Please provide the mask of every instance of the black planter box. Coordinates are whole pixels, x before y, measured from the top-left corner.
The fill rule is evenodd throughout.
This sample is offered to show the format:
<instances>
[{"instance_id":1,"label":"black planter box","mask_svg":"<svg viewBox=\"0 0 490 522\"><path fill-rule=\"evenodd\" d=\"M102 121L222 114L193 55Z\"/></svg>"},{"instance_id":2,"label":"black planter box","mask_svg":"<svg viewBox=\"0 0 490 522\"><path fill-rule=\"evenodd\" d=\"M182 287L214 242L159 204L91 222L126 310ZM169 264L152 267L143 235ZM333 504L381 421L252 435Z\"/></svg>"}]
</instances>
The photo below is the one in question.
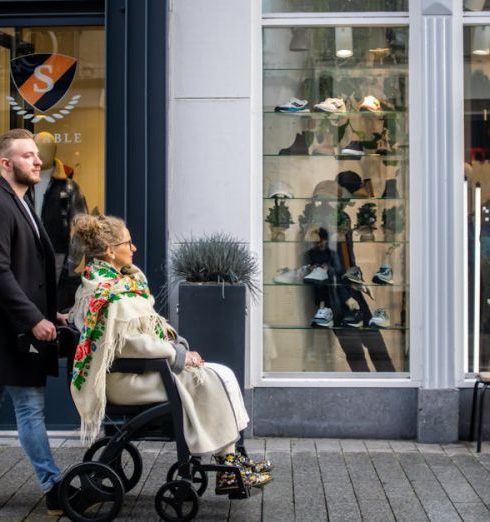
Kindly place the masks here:
<instances>
[{"instance_id":1,"label":"black planter box","mask_svg":"<svg viewBox=\"0 0 490 522\"><path fill-rule=\"evenodd\" d=\"M246 308L246 287L242 285L226 285L207 283L200 284L194 283L181 283L179 287L179 334L187 339L192 350L199 352L206 362L217 362L229 367L234 371L243 392L244 387L245 365L245 330Z\"/></svg>"}]
</instances>

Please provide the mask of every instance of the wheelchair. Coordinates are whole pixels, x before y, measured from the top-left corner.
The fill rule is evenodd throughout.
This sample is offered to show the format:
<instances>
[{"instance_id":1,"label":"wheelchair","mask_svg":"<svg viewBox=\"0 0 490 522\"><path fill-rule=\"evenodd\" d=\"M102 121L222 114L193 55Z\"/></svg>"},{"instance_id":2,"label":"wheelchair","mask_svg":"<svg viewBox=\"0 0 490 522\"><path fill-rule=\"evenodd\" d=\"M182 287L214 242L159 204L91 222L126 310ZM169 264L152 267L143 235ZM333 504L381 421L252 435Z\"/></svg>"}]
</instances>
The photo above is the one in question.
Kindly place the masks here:
<instances>
[{"instance_id":1,"label":"wheelchair","mask_svg":"<svg viewBox=\"0 0 490 522\"><path fill-rule=\"evenodd\" d=\"M59 490L60 502L66 516L76 522L105 522L115 519L123 506L124 494L136 486L143 472L142 456L132 441L175 441L177 450L177 460L167 471L166 480L157 491L154 502L156 511L162 520L172 522L185 522L194 519L199 510L199 499L208 488L208 472L226 472L235 475L238 487L228 494L230 499L242 499L250 497L250 488L244 485L239 467L216 464L204 464L199 457L191 456L184 437L182 406L172 372L166 359L116 359L111 368L111 372L142 374L146 372L159 372L169 399L161 403L139 406L106 405L105 437L98 439L86 451L81 462L70 467L64 474ZM60 332L60 343L70 363L73 358L79 335L77 330L70 328ZM246 455L242 432L236 449Z\"/></svg>"}]
</instances>

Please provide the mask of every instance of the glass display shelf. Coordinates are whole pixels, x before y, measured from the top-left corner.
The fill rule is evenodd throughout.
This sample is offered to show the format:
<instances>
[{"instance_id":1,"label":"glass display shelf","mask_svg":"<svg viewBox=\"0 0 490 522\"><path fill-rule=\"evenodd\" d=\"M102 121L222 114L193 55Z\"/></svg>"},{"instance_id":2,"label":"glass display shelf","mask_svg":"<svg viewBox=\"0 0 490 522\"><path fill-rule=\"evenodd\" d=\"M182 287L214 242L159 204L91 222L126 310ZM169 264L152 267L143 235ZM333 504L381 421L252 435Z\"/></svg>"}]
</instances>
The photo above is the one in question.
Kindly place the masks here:
<instances>
[{"instance_id":1,"label":"glass display shelf","mask_svg":"<svg viewBox=\"0 0 490 522\"><path fill-rule=\"evenodd\" d=\"M348 198L339 198L334 201L339 202L363 202L371 200L382 201L387 201L385 202L394 201L405 201L405 198L400 197L396 198L372 197L361 198L355 197L350 197ZM329 201L318 197L311 196L309 197L280 198L279 196L277 199L280 201L287 201L285 202L294 201ZM273 197L263 197L263 200L267 202L274 202L276 198Z\"/></svg>"},{"instance_id":2,"label":"glass display shelf","mask_svg":"<svg viewBox=\"0 0 490 522\"><path fill-rule=\"evenodd\" d=\"M406 115L408 111L404 110L376 111L374 112L368 111L353 111L337 113L331 112L316 111L310 110L310 112L286 112L276 111L272 108L266 108L263 112L264 115L271 115L285 117L308 117L314 119L322 119L326 118L333 119L352 118L360 116L368 118L378 117L379 118L393 118Z\"/></svg>"},{"instance_id":3,"label":"glass display shelf","mask_svg":"<svg viewBox=\"0 0 490 522\"><path fill-rule=\"evenodd\" d=\"M337 287L341 287L343 288L351 286L347 284L324 283L326 284L316 285L313 283L263 283L264 288L265 287L281 288L294 287L308 288ZM367 287L389 289L407 289L411 286L408 284L388 284L384 285L364 282L362 285Z\"/></svg>"},{"instance_id":4,"label":"glass display shelf","mask_svg":"<svg viewBox=\"0 0 490 522\"><path fill-rule=\"evenodd\" d=\"M362 327L354 328L356 327L347 327L341 326L327 327L296 326L268 325L264 325L263 328L265 330L310 330L323 331L336 330L353 331L374 332L381 333L384 331L400 332L404 333L409 331L409 327L397 326L390 327L384 328Z\"/></svg>"},{"instance_id":5,"label":"glass display shelf","mask_svg":"<svg viewBox=\"0 0 490 522\"><path fill-rule=\"evenodd\" d=\"M375 158L386 161L403 161L408 158L404 155L396 154L391 154L385 155L373 153L366 153L361 156L356 156L345 154L333 154L324 154L320 155L316 154L269 154L263 154L263 157L276 157L280 158L303 157L313 158L316 160L325 160L333 158L344 161L359 161L365 158Z\"/></svg>"},{"instance_id":6,"label":"glass display shelf","mask_svg":"<svg viewBox=\"0 0 490 522\"><path fill-rule=\"evenodd\" d=\"M360 244L371 244L375 243L386 244L391 244L395 245L400 244L407 244L410 242L407 240L372 240L366 241L356 240L352 240L353 243ZM280 241L264 240L263 243L270 244L309 244L315 241L303 240L288 240Z\"/></svg>"},{"instance_id":7,"label":"glass display shelf","mask_svg":"<svg viewBox=\"0 0 490 522\"><path fill-rule=\"evenodd\" d=\"M393 75L408 75L408 66L401 64L396 65L390 64L383 66L378 65L374 67L367 63L359 63L357 67L340 67L333 64L323 64L318 62L300 67L266 67L263 69L264 73L285 72L299 72L304 74L309 71L320 74L310 79L321 79L326 73L330 73L336 76L344 75L350 77L368 73L376 76L381 75L386 76L386 73L390 73Z\"/></svg>"}]
</instances>

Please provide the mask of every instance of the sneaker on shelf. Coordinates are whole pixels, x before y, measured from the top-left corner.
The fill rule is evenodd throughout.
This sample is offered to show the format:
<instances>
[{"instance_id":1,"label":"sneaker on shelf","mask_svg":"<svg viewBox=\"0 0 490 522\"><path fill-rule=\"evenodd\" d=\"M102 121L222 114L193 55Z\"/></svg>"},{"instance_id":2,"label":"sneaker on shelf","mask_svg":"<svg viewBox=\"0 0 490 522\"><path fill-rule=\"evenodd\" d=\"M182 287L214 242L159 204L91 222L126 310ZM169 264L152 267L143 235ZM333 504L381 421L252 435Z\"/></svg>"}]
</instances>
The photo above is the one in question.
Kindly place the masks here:
<instances>
[{"instance_id":1,"label":"sneaker on shelf","mask_svg":"<svg viewBox=\"0 0 490 522\"><path fill-rule=\"evenodd\" d=\"M309 270L308 266L305 266L295 269L284 268L280 269L274 277L273 282L277 284L302 284L304 276L308 274Z\"/></svg>"},{"instance_id":2,"label":"sneaker on shelf","mask_svg":"<svg viewBox=\"0 0 490 522\"><path fill-rule=\"evenodd\" d=\"M292 96L288 102L281 105L275 107L275 112L292 113L296 113L300 112L302 113L306 113L310 112L307 106L308 104L307 100L300 100Z\"/></svg>"},{"instance_id":3,"label":"sneaker on shelf","mask_svg":"<svg viewBox=\"0 0 490 522\"><path fill-rule=\"evenodd\" d=\"M312 271L303 278L303 283L309 283L320 284L325 283L328 279L328 273L326 268L320 267L315 267Z\"/></svg>"},{"instance_id":4,"label":"sneaker on shelf","mask_svg":"<svg viewBox=\"0 0 490 522\"><path fill-rule=\"evenodd\" d=\"M362 111L379 112L381 109L381 104L379 100L375 97L371 95L365 97L359 106L359 110Z\"/></svg>"},{"instance_id":5,"label":"sneaker on shelf","mask_svg":"<svg viewBox=\"0 0 490 522\"><path fill-rule=\"evenodd\" d=\"M363 320L362 313L358 310L352 310L346 314L342 320L342 325L344 326L358 328L362 326L363 324Z\"/></svg>"},{"instance_id":6,"label":"sneaker on shelf","mask_svg":"<svg viewBox=\"0 0 490 522\"><path fill-rule=\"evenodd\" d=\"M390 325L390 318L388 313L385 309L379 308L381 309L376 309L374 313L369 322L369 326L380 328L388 328Z\"/></svg>"},{"instance_id":7,"label":"sneaker on shelf","mask_svg":"<svg viewBox=\"0 0 490 522\"><path fill-rule=\"evenodd\" d=\"M325 307L320 307L317 311L311 322L311 326L315 326L328 328L332 328L334 325L334 317L331 308Z\"/></svg>"},{"instance_id":8,"label":"sneaker on shelf","mask_svg":"<svg viewBox=\"0 0 490 522\"><path fill-rule=\"evenodd\" d=\"M341 153L342 155L346 155L358 157L365 155L362 144L360 141L351 141L346 147L342 148Z\"/></svg>"},{"instance_id":9,"label":"sneaker on shelf","mask_svg":"<svg viewBox=\"0 0 490 522\"><path fill-rule=\"evenodd\" d=\"M374 275L372 279L372 282L383 285L394 285L392 267L388 264L382 264L379 269Z\"/></svg>"},{"instance_id":10,"label":"sneaker on shelf","mask_svg":"<svg viewBox=\"0 0 490 522\"><path fill-rule=\"evenodd\" d=\"M324 112L341 114L346 112L346 108L344 100L341 98L326 98L324 101L314 105L314 110L321 112Z\"/></svg>"},{"instance_id":11,"label":"sneaker on shelf","mask_svg":"<svg viewBox=\"0 0 490 522\"><path fill-rule=\"evenodd\" d=\"M363 284L364 282L363 276L362 272L360 268L356 266L351 266L342 276L342 278L347 280L350 282L358 284Z\"/></svg>"}]
</instances>

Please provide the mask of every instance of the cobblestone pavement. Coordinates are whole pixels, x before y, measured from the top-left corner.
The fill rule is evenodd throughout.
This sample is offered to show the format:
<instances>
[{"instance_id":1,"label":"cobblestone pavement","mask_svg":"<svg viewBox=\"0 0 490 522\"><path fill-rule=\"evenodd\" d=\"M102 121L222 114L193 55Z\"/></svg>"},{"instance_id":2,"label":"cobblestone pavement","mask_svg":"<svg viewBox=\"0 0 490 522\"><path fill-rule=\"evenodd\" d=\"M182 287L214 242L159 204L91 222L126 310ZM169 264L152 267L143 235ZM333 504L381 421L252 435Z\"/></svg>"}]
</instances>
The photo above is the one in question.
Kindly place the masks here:
<instances>
[{"instance_id":1,"label":"cobblestone pavement","mask_svg":"<svg viewBox=\"0 0 490 522\"><path fill-rule=\"evenodd\" d=\"M210 476L210 486L201 499L197 521L286 522L353 521L442 521L490 521L490 443L484 443L481 454L474 453L474 444L427 445L404 441L316 439L274 439L249 439L247 446L253 458L266 456L274 462L273 481L246 500L229 500L225 497L214 495L214 479ZM0 436L0 520L19 521L57 520L45 515L45 506L29 464L22 454L17 439ZM127 494L118 520L144 520L148 522L159 520L153 505L155 492L165 480L166 471L176 458L175 445L167 443L145 442L137 444L143 457L144 469L142 477L136 488ZM81 461L84 450L75 438L51 438L57 462L64 468Z\"/></svg>"}]
</instances>

